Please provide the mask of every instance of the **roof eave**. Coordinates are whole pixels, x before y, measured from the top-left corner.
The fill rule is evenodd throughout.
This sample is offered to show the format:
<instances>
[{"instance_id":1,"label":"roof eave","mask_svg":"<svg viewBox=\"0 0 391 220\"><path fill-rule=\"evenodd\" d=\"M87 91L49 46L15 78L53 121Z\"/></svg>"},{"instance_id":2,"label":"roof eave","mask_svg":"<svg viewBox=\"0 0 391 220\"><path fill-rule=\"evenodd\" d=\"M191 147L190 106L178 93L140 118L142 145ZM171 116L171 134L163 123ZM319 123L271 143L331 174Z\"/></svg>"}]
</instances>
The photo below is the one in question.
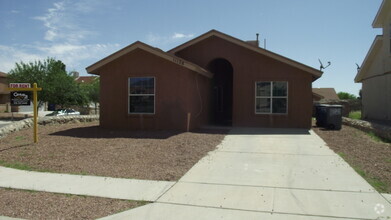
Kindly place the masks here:
<instances>
[{"instance_id":1,"label":"roof eave","mask_svg":"<svg viewBox=\"0 0 391 220\"><path fill-rule=\"evenodd\" d=\"M385 14L387 10L386 10L389 6L390 8L390 2L391 1L383 0L375 17L375 18L372 23L372 27L375 28L382 28L382 26Z\"/></svg>"},{"instance_id":2,"label":"roof eave","mask_svg":"<svg viewBox=\"0 0 391 220\"><path fill-rule=\"evenodd\" d=\"M363 80L371 58L376 55L377 50L381 47L382 39L382 35L377 35L374 40L367 54L362 63L361 67L356 76L354 80L355 83L359 83Z\"/></svg>"},{"instance_id":3,"label":"roof eave","mask_svg":"<svg viewBox=\"0 0 391 220\"><path fill-rule=\"evenodd\" d=\"M209 78L212 78L213 74L202 68L181 58L175 56L167 53L158 49L152 47L142 42L138 41L110 55L95 63L91 65L86 68L87 72L91 74L100 75L99 70L100 68L118 58L136 49L141 49L151 53L165 59L178 65L184 66L184 67L189 69L202 75Z\"/></svg>"}]
</instances>

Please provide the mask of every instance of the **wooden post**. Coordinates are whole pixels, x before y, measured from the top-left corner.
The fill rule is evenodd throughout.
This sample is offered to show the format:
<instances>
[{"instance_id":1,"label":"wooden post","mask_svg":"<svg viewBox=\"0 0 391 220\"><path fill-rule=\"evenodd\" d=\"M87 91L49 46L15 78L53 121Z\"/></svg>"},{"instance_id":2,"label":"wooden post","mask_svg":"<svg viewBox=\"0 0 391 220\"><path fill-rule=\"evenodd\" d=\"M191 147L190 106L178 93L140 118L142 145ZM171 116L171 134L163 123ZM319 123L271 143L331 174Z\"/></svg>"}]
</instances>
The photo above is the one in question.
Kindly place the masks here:
<instances>
[{"instance_id":1,"label":"wooden post","mask_svg":"<svg viewBox=\"0 0 391 220\"><path fill-rule=\"evenodd\" d=\"M38 130L38 113L37 96L37 92L38 86L37 88L37 83L33 83L33 100L34 116L34 143L37 143L38 141L38 134L37 136Z\"/></svg>"}]
</instances>

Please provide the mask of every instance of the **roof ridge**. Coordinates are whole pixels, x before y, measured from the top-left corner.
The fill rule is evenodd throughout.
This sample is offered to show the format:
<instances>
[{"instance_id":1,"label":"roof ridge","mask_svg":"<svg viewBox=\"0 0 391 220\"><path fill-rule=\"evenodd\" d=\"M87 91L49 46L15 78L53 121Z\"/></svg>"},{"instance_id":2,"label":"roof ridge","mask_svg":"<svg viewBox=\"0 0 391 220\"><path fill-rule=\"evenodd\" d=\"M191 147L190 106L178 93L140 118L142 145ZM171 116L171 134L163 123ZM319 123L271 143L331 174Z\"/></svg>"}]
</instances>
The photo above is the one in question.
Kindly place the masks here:
<instances>
[{"instance_id":1,"label":"roof ridge","mask_svg":"<svg viewBox=\"0 0 391 220\"><path fill-rule=\"evenodd\" d=\"M271 58L279 60L287 64L303 70L313 75L315 80L318 78L324 73L319 70L299 62L273 52L260 47L256 47L247 43L244 41L219 31L213 29L209 31L180 45L169 50L166 52L173 54L190 46L206 39L212 36L216 36L236 44L245 48L259 53L263 55L271 57Z\"/></svg>"}]
</instances>

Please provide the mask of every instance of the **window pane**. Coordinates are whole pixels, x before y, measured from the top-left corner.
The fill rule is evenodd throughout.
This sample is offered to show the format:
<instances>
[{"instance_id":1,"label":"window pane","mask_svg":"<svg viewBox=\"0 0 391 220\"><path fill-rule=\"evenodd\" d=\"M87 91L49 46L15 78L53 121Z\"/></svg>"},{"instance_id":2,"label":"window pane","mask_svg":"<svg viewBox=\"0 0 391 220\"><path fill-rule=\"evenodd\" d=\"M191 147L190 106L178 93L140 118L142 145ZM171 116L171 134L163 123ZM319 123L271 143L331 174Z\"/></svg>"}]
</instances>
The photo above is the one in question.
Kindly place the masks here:
<instances>
[{"instance_id":1,"label":"window pane","mask_svg":"<svg viewBox=\"0 0 391 220\"><path fill-rule=\"evenodd\" d=\"M257 82L256 85L256 96L271 96L271 89L270 91L271 86L271 82Z\"/></svg>"},{"instance_id":2,"label":"window pane","mask_svg":"<svg viewBox=\"0 0 391 220\"><path fill-rule=\"evenodd\" d=\"M129 79L129 90L130 94L153 94L155 93L154 88L154 78L152 77L132 77L130 78Z\"/></svg>"},{"instance_id":3,"label":"window pane","mask_svg":"<svg viewBox=\"0 0 391 220\"><path fill-rule=\"evenodd\" d=\"M274 82L273 85L273 97L278 96L287 96L287 82Z\"/></svg>"},{"instance_id":4,"label":"window pane","mask_svg":"<svg viewBox=\"0 0 391 220\"><path fill-rule=\"evenodd\" d=\"M268 98L256 98L256 113L270 113L270 100L272 99Z\"/></svg>"},{"instance_id":5,"label":"window pane","mask_svg":"<svg viewBox=\"0 0 391 220\"><path fill-rule=\"evenodd\" d=\"M132 113L154 113L154 96L130 96L129 99L129 112Z\"/></svg>"},{"instance_id":6,"label":"window pane","mask_svg":"<svg viewBox=\"0 0 391 220\"><path fill-rule=\"evenodd\" d=\"M287 99L285 98L273 98L273 113L287 113Z\"/></svg>"}]
</instances>

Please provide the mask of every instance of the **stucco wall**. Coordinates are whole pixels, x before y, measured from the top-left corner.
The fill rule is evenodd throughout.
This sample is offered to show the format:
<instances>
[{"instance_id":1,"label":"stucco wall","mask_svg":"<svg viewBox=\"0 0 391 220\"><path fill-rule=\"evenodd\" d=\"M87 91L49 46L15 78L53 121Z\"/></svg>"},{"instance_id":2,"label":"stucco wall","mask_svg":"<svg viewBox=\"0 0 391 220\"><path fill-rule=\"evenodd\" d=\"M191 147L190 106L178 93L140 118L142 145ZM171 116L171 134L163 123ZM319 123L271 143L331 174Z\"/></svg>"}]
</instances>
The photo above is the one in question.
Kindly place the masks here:
<instances>
[{"instance_id":1,"label":"stucco wall","mask_svg":"<svg viewBox=\"0 0 391 220\"><path fill-rule=\"evenodd\" d=\"M183 67L139 49L138 49L106 65L99 70L100 74L101 91L100 110L100 126L110 128L145 129L172 129L187 130L187 114L191 113L190 128L194 128L207 122L209 103L208 97L206 91L209 91L209 79ZM144 77L155 77L155 114L151 115L147 114L128 114L128 77ZM198 82L200 93L198 93L196 79Z\"/></svg>"},{"instance_id":2,"label":"stucco wall","mask_svg":"<svg viewBox=\"0 0 391 220\"><path fill-rule=\"evenodd\" d=\"M362 85L362 90L363 118L366 119L389 120L391 120L391 73L386 75L380 76L363 80Z\"/></svg>"},{"instance_id":3,"label":"stucco wall","mask_svg":"<svg viewBox=\"0 0 391 220\"><path fill-rule=\"evenodd\" d=\"M176 55L206 68L211 61L217 58L223 58L229 61L233 67L233 126L279 127L311 128L312 96L312 76L308 73L281 62L216 37L211 37L205 40L179 51ZM282 115L275 115L255 114L255 81L288 81L288 114Z\"/></svg>"}]
</instances>

